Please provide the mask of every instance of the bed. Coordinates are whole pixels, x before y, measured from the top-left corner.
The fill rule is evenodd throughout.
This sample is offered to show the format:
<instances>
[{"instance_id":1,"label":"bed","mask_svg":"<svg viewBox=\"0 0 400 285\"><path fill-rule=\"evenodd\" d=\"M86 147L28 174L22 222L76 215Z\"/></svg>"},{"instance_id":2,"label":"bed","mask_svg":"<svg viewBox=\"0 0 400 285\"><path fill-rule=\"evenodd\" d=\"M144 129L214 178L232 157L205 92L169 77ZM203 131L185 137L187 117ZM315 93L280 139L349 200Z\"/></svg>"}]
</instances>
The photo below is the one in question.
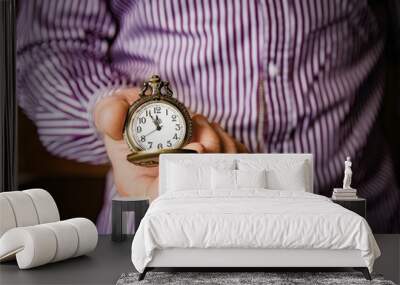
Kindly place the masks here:
<instances>
[{"instance_id":1,"label":"bed","mask_svg":"<svg viewBox=\"0 0 400 285\"><path fill-rule=\"evenodd\" d=\"M141 273L138 279L143 279L148 271L155 268L212 267L229 267L245 270L244 268L297 267L351 267L363 272L364 276L369 280L375 259L379 257L380 252L367 221L360 216L334 203L324 196L313 194L313 159L311 154L168 154L160 156L159 190L160 195L151 205L137 230L132 245L132 261L136 269Z\"/></svg>"}]
</instances>

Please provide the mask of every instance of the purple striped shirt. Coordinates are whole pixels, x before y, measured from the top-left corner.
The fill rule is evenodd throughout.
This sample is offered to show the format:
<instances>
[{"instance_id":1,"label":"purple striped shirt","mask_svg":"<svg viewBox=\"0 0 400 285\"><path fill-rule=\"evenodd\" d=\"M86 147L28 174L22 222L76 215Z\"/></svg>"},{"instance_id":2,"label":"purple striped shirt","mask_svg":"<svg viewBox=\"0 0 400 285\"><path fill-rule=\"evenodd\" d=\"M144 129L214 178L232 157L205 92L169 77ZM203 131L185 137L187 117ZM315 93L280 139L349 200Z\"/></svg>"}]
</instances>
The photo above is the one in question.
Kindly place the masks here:
<instances>
[{"instance_id":1,"label":"purple striped shirt","mask_svg":"<svg viewBox=\"0 0 400 285\"><path fill-rule=\"evenodd\" d=\"M366 0L334 0L208 1L182 0L178 1L82 0L26 0L21 2L18 24L18 91L20 105L36 124L41 141L51 153L70 159L96 164L108 162L104 146L93 125L91 114L94 104L117 88L136 84L155 72L170 81L175 91L175 96L192 110L220 123L232 136L241 141L253 152L312 152L315 157L315 187L317 194L330 195L333 187L341 185L344 159L348 155L352 157L354 170L353 185L359 190L359 195L368 199L368 219L375 232L399 231L399 215L400 195L394 179L391 159L380 129L378 117L383 95L384 73L382 58L385 32L381 30ZM117 191L110 180L103 209L98 222L100 232L110 232L110 199Z\"/></svg>"}]
</instances>

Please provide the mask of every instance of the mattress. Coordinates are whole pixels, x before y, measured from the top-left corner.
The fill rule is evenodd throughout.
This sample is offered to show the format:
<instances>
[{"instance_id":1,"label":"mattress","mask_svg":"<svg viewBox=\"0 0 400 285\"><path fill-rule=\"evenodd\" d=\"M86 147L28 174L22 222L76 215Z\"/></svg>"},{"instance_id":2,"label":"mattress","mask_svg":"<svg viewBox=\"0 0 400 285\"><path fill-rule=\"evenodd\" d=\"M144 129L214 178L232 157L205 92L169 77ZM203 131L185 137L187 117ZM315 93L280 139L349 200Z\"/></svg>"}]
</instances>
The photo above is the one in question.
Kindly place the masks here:
<instances>
[{"instance_id":1,"label":"mattress","mask_svg":"<svg viewBox=\"0 0 400 285\"><path fill-rule=\"evenodd\" d=\"M132 245L132 261L137 271L142 272L148 263L153 259L155 250L175 248L210 249L226 248L267 249L306 249L359 250L366 266L372 271L374 260L381 254L367 222L360 216L332 202L326 197L306 192L257 189L242 189L238 191L231 191L227 190L210 193L195 191L170 192L162 195L153 202L141 223L135 235Z\"/></svg>"}]
</instances>

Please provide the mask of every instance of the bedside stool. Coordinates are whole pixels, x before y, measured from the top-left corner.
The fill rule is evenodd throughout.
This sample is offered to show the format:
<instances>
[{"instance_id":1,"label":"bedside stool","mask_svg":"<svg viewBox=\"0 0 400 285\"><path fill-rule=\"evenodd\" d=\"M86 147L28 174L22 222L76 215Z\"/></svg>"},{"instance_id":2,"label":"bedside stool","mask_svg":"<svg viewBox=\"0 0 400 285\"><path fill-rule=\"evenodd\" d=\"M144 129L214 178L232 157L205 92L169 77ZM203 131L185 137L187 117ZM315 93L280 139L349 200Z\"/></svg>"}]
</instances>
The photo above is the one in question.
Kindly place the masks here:
<instances>
[{"instance_id":1,"label":"bedside stool","mask_svg":"<svg viewBox=\"0 0 400 285\"><path fill-rule=\"evenodd\" d=\"M126 234L123 233L126 231L126 222L122 213L132 211L135 213L135 233L149 206L149 202L148 198L132 197L116 197L112 199L112 241L120 242L126 239Z\"/></svg>"},{"instance_id":2,"label":"bedside stool","mask_svg":"<svg viewBox=\"0 0 400 285\"><path fill-rule=\"evenodd\" d=\"M362 198L346 199L332 199L331 197L331 200L335 203L340 205L345 208L354 212L366 219L366 199Z\"/></svg>"}]
</instances>

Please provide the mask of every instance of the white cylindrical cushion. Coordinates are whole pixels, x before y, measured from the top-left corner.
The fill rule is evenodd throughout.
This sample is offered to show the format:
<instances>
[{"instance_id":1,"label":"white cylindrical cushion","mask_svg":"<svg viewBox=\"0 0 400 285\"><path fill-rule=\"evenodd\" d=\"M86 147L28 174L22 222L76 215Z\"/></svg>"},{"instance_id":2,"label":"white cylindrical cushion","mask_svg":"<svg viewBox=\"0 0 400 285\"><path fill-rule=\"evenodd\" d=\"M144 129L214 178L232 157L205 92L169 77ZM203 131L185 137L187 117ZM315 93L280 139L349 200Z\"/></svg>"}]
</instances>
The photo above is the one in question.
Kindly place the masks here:
<instances>
[{"instance_id":1,"label":"white cylindrical cushion","mask_svg":"<svg viewBox=\"0 0 400 285\"><path fill-rule=\"evenodd\" d=\"M26 269L42 265L51 262L55 255L57 246L56 237L51 229L39 225L35 226L25 227L18 227L10 230L5 233L0 240L0 259L16 253L17 262L20 269Z\"/></svg>"},{"instance_id":2,"label":"white cylindrical cushion","mask_svg":"<svg viewBox=\"0 0 400 285\"><path fill-rule=\"evenodd\" d=\"M39 266L44 264L82 255L94 250L97 244L98 238L97 230L95 226L90 220L82 218L77 218L64 221L38 225L27 227L17 227L6 232L0 239L0 261L7 260L16 255L17 262L20 269L25 269Z\"/></svg>"},{"instance_id":3,"label":"white cylindrical cushion","mask_svg":"<svg viewBox=\"0 0 400 285\"><path fill-rule=\"evenodd\" d=\"M60 218L57 206L52 196L46 191L42 189L29 189L22 192L29 195L33 202L39 219L39 224L41 224L59 221Z\"/></svg>"},{"instance_id":4,"label":"white cylindrical cushion","mask_svg":"<svg viewBox=\"0 0 400 285\"><path fill-rule=\"evenodd\" d=\"M78 234L74 228L72 228L72 225L64 221L58 222L43 224L44 227L47 227L52 230L56 237L57 245L57 249L54 257L52 262L56 262L62 260L67 259L75 255L78 247L78 240L79 242Z\"/></svg>"},{"instance_id":5,"label":"white cylindrical cushion","mask_svg":"<svg viewBox=\"0 0 400 285\"><path fill-rule=\"evenodd\" d=\"M28 226L35 225L39 223L38 216L37 212L32 200L29 195L23 192L19 191L13 191L9 192L3 192L0 194L9 201L14 213L17 227L23 227Z\"/></svg>"},{"instance_id":6,"label":"white cylindrical cushion","mask_svg":"<svg viewBox=\"0 0 400 285\"><path fill-rule=\"evenodd\" d=\"M76 252L74 256L82 255L94 250L97 245L98 239L98 234L96 226L90 220L83 218L74 218L67 220L63 221L75 226L74 227L77 231L79 240L79 244Z\"/></svg>"},{"instance_id":7,"label":"white cylindrical cushion","mask_svg":"<svg viewBox=\"0 0 400 285\"><path fill-rule=\"evenodd\" d=\"M17 227L16 222L13 210L11 206L9 201L3 196L2 196L0 192L0 237L8 230Z\"/></svg>"}]
</instances>

